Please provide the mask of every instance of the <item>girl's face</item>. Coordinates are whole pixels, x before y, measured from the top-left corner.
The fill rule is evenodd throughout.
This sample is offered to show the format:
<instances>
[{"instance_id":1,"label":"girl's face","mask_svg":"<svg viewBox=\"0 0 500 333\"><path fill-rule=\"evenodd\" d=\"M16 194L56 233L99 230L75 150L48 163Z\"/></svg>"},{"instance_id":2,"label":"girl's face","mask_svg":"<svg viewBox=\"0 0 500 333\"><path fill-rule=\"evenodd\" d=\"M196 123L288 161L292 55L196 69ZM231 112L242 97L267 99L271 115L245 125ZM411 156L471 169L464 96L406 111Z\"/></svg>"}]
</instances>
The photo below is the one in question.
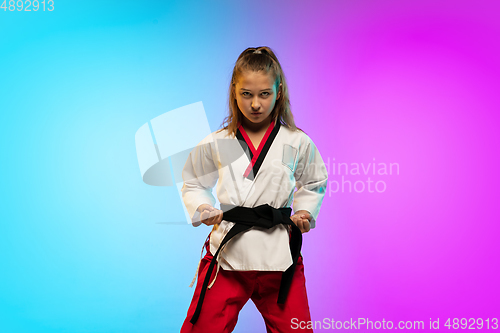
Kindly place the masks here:
<instances>
[{"instance_id":1,"label":"girl's face","mask_svg":"<svg viewBox=\"0 0 500 333\"><path fill-rule=\"evenodd\" d=\"M270 115L275 105L276 101L280 96L280 91L276 92L276 86L272 75L262 72L246 71L241 73L235 85L235 93L238 107L246 119L244 119L256 125L262 124L264 126L270 123Z\"/></svg>"}]
</instances>

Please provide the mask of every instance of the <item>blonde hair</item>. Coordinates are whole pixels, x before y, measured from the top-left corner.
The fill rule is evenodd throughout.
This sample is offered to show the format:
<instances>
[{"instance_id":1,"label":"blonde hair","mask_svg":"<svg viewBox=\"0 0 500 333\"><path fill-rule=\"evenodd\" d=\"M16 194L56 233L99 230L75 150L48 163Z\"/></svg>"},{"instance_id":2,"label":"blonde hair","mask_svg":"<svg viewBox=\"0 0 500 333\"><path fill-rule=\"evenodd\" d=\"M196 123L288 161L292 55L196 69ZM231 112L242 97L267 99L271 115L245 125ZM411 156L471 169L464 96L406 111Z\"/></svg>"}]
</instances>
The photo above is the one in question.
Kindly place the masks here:
<instances>
[{"instance_id":1,"label":"blonde hair","mask_svg":"<svg viewBox=\"0 0 500 333\"><path fill-rule=\"evenodd\" d=\"M249 47L240 54L235 64L232 75L229 91L229 115L224 119L221 130L227 129L229 133L235 135L237 130L237 127L244 117L237 104L235 90L236 83L241 74L246 71L253 71L257 72L261 71L272 76L275 82L277 92L281 83L281 91L280 96L276 101L275 105L271 114L273 120L277 119L283 125L292 130L300 130L295 124L293 116L291 112L288 88L284 74L280 64L275 54L268 46L255 47Z\"/></svg>"}]
</instances>

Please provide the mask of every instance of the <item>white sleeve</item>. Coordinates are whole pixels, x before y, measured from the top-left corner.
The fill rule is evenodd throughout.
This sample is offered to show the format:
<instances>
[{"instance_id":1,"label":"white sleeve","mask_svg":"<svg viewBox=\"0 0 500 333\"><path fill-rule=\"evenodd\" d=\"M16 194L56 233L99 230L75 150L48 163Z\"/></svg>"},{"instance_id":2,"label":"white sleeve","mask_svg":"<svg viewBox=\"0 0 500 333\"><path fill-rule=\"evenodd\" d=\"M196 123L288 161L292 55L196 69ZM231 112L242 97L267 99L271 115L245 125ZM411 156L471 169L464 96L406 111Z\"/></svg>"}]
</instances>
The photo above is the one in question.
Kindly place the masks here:
<instances>
[{"instance_id":1,"label":"white sleeve","mask_svg":"<svg viewBox=\"0 0 500 333\"><path fill-rule=\"evenodd\" d=\"M294 195L293 209L295 213L300 210L305 210L309 212L312 218L311 223L311 228L315 228L315 222L319 213L326 189L328 176L326 168L318 150L312 141L308 138L307 146L303 150L299 149L299 159L295 174L296 184L297 190Z\"/></svg>"},{"instance_id":2,"label":"white sleeve","mask_svg":"<svg viewBox=\"0 0 500 333\"><path fill-rule=\"evenodd\" d=\"M213 157L211 144L204 140L194 148L189 155L182 172L182 176L184 183L182 189L182 198L185 206L194 226L197 226L201 224L199 216L201 214L195 210L202 204L207 204L214 206L216 201L212 193L212 189L215 185L218 179L218 170L214 162Z\"/></svg>"}]
</instances>

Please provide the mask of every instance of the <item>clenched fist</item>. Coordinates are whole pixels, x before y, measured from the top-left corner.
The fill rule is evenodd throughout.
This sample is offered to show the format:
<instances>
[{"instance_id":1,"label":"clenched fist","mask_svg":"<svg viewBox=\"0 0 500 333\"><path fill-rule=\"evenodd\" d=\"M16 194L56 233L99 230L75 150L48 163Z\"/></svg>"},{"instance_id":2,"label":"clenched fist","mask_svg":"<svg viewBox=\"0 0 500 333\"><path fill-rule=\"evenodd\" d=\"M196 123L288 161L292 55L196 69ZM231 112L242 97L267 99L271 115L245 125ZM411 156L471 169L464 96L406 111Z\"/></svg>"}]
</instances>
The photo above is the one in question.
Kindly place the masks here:
<instances>
[{"instance_id":1,"label":"clenched fist","mask_svg":"<svg viewBox=\"0 0 500 333\"><path fill-rule=\"evenodd\" d=\"M203 204L198 207L197 211L200 212L200 216L201 222L207 225L212 225L220 223L222 220L223 213L222 210L215 209L215 208L207 204Z\"/></svg>"},{"instance_id":2,"label":"clenched fist","mask_svg":"<svg viewBox=\"0 0 500 333\"><path fill-rule=\"evenodd\" d=\"M303 210L299 210L301 211L294 212L296 213L289 218L298 226L302 233L306 233L307 232L311 229L310 222L312 218L308 211Z\"/></svg>"}]
</instances>

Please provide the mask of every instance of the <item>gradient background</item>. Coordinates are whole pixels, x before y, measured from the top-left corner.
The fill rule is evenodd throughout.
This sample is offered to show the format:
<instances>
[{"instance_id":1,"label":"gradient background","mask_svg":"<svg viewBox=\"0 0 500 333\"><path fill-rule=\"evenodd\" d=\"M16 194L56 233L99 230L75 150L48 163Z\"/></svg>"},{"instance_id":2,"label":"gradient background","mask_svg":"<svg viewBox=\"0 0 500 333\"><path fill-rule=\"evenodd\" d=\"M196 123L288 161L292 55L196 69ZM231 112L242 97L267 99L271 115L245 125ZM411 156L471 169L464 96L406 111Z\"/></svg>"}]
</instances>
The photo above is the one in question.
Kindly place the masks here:
<instances>
[{"instance_id":1,"label":"gradient background","mask_svg":"<svg viewBox=\"0 0 500 333\"><path fill-rule=\"evenodd\" d=\"M231 71L238 54L249 46L269 45L276 51L287 77L296 122L313 139L333 173L333 163L399 163L400 174L371 176L371 180L386 182L385 193L337 191L330 185L315 230L305 235L303 251L312 320L363 318L374 320L423 320L427 329L429 320L440 318L441 328L447 318L499 318L499 146L500 6L498 1L215 1L55 1L54 12L0 12L0 94L2 187L0 234L0 332L178 332L194 291L187 287L196 269L199 252L210 228L167 223L184 218L175 187L151 187L141 181L133 137L140 126L166 111L202 100L212 129L217 130L227 110L227 93ZM264 323L250 301L241 313L235 332L264 332ZM345 175L346 181L367 180L367 176ZM341 176L330 173L330 181L341 181Z\"/></svg>"}]
</instances>

